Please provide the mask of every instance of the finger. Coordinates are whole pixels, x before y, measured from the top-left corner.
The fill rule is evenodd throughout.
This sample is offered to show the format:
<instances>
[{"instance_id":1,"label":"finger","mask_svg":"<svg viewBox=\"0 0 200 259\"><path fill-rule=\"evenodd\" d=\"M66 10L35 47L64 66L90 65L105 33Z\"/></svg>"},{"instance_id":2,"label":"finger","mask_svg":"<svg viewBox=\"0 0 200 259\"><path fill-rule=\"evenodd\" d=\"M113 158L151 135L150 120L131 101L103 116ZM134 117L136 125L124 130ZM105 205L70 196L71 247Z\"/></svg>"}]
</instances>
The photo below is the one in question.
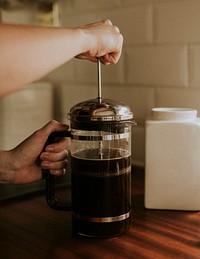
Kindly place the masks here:
<instances>
[{"instance_id":1,"label":"finger","mask_svg":"<svg viewBox=\"0 0 200 259\"><path fill-rule=\"evenodd\" d=\"M105 62L115 64L119 61L120 55L120 53L111 53L107 54L104 56Z\"/></svg>"},{"instance_id":2,"label":"finger","mask_svg":"<svg viewBox=\"0 0 200 259\"><path fill-rule=\"evenodd\" d=\"M77 55L75 58L83 60L88 60L94 62L96 62L96 57L92 57L86 54L87 53L82 53L84 54Z\"/></svg>"},{"instance_id":3,"label":"finger","mask_svg":"<svg viewBox=\"0 0 200 259\"><path fill-rule=\"evenodd\" d=\"M60 170L50 170L50 174L57 176L61 176L66 174L67 172L66 168L64 168Z\"/></svg>"},{"instance_id":4,"label":"finger","mask_svg":"<svg viewBox=\"0 0 200 259\"><path fill-rule=\"evenodd\" d=\"M46 160L41 162L41 165L42 169L51 170L49 171L54 170L62 170L62 169L67 167L68 161L69 160L64 159L66 160L54 162L46 161Z\"/></svg>"},{"instance_id":5,"label":"finger","mask_svg":"<svg viewBox=\"0 0 200 259\"><path fill-rule=\"evenodd\" d=\"M109 19L106 19L99 21L86 24L82 25L81 28L88 27L92 27L92 26L96 27L98 25L102 25L103 24L108 25L112 25L112 23Z\"/></svg>"},{"instance_id":6,"label":"finger","mask_svg":"<svg viewBox=\"0 0 200 259\"><path fill-rule=\"evenodd\" d=\"M63 150L63 151L58 153L44 152L40 155L40 159L43 161L55 162L65 160L67 158L68 154L67 150Z\"/></svg>"},{"instance_id":7,"label":"finger","mask_svg":"<svg viewBox=\"0 0 200 259\"><path fill-rule=\"evenodd\" d=\"M117 63L119 59L118 55L117 55L113 53L109 53L111 54L107 54L102 57L101 58L100 60L102 64L107 65L111 64L115 64Z\"/></svg>"},{"instance_id":8,"label":"finger","mask_svg":"<svg viewBox=\"0 0 200 259\"><path fill-rule=\"evenodd\" d=\"M106 65L110 65L111 63L106 60L105 56L103 56L99 58L102 64Z\"/></svg>"},{"instance_id":9,"label":"finger","mask_svg":"<svg viewBox=\"0 0 200 259\"><path fill-rule=\"evenodd\" d=\"M46 152L57 152L55 153L63 151L65 148L66 150L66 148L68 144L68 140L65 138L60 139L58 142L57 142L47 145L45 149Z\"/></svg>"},{"instance_id":10,"label":"finger","mask_svg":"<svg viewBox=\"0 0 200 259\"><path fill-rule=\"evenodd\" d=\"M41 132L45 132L45 135L49 136L52 132L57 131L61 131L68 130L69 128L69 126L58 122L59 121L53 120L52 120L45 125L45 126L40 129Z\"/></svg>"}]
</instances>

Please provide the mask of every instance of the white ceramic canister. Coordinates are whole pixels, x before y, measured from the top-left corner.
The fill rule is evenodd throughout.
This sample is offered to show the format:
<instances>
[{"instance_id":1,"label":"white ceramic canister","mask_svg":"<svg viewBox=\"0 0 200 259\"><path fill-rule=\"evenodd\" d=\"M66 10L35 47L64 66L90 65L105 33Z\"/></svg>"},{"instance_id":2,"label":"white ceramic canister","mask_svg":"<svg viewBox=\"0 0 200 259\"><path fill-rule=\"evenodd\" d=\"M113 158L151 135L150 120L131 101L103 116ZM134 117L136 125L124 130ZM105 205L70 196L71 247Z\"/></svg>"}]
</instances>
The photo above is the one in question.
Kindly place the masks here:
<instances>
[{"instance_id":1,"label":"white ceramic canister","mask_svg":"<svg viewBox=\"0 0 200 259\"><path fill-rule=\"evenodd\" d=\"M151 117L146 119L146 138L145 171L145 207L151 209L189 210L200 210L200 118L197 117L197 112L195 109L181 108L153 108L151 112Z\"/></svg>"}]
</instances>

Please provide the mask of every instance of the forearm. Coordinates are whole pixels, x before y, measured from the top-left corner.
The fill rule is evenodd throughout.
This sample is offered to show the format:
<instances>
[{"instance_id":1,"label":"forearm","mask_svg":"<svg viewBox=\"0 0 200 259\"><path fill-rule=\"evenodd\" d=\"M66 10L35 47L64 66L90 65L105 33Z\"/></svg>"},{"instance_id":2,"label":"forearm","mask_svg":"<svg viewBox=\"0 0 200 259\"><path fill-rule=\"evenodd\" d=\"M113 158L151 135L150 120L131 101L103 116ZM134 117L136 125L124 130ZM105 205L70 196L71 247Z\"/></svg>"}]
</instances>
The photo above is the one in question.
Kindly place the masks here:
<instances>
[{"instance_id":1,"label":"forearm","mask_svg":"<svg viewBox=\"0 0 200 259\"><path fill-rule=\"evenodd\" d=\"M8 92L12 92L34 81L39 79L80 53L84 52L83 38L81 38L81 31L77 29L51 28L5 25L0 24L0 77L1 95L7 94Z\"/></svg>"},{"instance_id":2,"label":"forearm","mask_svg":"<svg viewBox=\"0 0 200 259\"><path fill-rule=\"evenodd\" d=\"M100 57L101 63L106 64L117 63L121 54L123 41L123 37L120 33L118 28L112 25L111 21L106 20L72 29L62 28L56 28L38 27L18 25L6 25L0 24L0 96L17 90L41 78L50 72L74 57L81 59L86 59L92 61L96 61L96 57Z\"/></svg>"}]
</instances>

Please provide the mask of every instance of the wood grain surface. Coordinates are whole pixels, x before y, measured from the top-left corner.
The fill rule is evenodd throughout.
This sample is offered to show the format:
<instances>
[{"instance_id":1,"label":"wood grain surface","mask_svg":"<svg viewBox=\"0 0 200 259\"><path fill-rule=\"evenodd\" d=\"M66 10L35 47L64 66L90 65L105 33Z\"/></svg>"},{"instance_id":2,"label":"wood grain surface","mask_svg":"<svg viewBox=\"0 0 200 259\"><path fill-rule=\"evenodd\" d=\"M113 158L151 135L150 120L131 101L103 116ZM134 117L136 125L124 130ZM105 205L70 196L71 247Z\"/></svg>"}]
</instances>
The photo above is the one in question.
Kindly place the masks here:
<instances>
[{"instance_id":1,"label":"wood grain surface","mask_svg":"<svg viewBox=\"0 0 200 259\"><path fill-rule=\"evenodd\" d=\"M96 259L113 258L160 258L185 258L189 259L196 258L200 258L200 212L172 211L148 210L144 208L144 175L143 170L133 169L132 182L132 193L133 211L131 227L128 232L120 236L111 238L89 238L76 235L72 233L70 212L56 211L49 208L46 204L44 193L38 193L6 201L0 203L0 259L25 258L67 258L71 259L76 258ZM67 188L61 188L56 192L61 196L70 196L70 190Z\"/></svg>"}]
</instances>

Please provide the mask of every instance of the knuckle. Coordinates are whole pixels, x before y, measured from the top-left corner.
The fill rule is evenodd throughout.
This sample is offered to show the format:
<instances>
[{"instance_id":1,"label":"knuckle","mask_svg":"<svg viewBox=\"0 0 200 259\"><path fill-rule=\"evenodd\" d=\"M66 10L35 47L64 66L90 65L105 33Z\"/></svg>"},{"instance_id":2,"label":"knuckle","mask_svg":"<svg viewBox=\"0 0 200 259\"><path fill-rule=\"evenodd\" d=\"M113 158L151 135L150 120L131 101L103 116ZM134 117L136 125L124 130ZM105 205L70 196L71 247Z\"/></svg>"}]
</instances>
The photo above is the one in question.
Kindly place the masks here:
<instances>
[{"instance_id":1,"label":"knuckle","mask_svg":"<svg viewBox=\"0 0 200 259\"><path fill-rule=\"evenodd\" d=\"M122 34L120 32L119 37L120 40L122 44L124 39Z\"/></svg>"},{"instance_id":2,"label":"knuckle","mask_svg":"<svg viewBox=\"0 0 200 259\"><path fill-rule=\"evenodd\" d=\"M104 24L107 24L112 25L112 23L110 19L105 19L104 22Z\"/></svg>"},{"instance_id":3,"label":"knuckle","mask_svg":"<svg viewBox=\"0 0 200 259\"><path fill-rule=\"evenodd\" d=\"M120 33L120 31L118 27L117 26L113 26L113 28L116 32Z\"/></svg>"}]
</instances>

